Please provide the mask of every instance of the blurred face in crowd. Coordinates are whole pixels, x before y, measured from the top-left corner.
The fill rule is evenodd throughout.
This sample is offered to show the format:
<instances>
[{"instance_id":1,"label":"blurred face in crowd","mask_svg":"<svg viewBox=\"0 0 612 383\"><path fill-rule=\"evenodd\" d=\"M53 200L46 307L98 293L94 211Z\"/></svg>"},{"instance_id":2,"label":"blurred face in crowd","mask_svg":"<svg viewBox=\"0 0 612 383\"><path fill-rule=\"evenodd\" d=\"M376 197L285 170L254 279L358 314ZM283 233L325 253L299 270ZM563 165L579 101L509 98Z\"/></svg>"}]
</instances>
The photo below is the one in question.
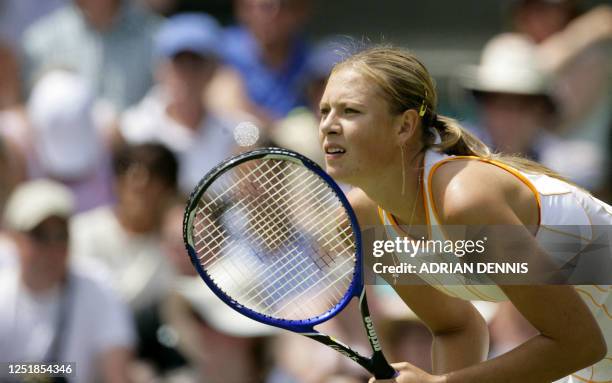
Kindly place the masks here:
<instances>
[{"instance_id":1,"label":"blurred face in crowd","mask_svg":"<svg viewBox=\"0 0 612 383\"><path fill-rule=\"evenodd\" d=\"M236 9L238 18L253 34L259 43L265 46L287 45L302 28L309 18L311 5L309 0L236 0Z\"/></svg>"},{"instance_id":2,"label":"blurred face in crowd","mask_svg":"<svg viewBox=\"0 0 612 383\"><path fill-rule=\"evenodd\" d=\"M529 153L539 131L546 128L551 124L552 114L544 96L533 96L497 93L484 93L477 96L481 106L483 122L491 138L496 149L511 153Z\"/></svg>"},{"instance_id":3,"label":"blurred face in crowd","mask_svg":"<svg viewBox=\"0 0 612 383\"><path fill-rule=\"evenodd\" d=\"M20 250L22 270L30 276L37 278L44 279L51 284L59 283L65 276L67 271L68 247L68 221L64 218L52 216L44 220L31 231L17 234L16 242Z\"/></svg>"},{"instance_id":4,"label":"blurred face in crowd","mask_svg":"<svg viewBox=\"0 0 612 383\"><path fill-rule=\"evenodd\" d=\"M564 29L573 16L574 10L573 1L569 0L556 2L537 0L522 0L515 11L515 27L518 32L529 35L537 44L549 37L553 34Z\"/></svg>"},{"instance_id":5,"label":"blurred face in crowd","mask_svg":"<svg viewBox=\"0 0 612 383\"><path fill-rule=\"evenodd\" d=\"M347 183L358 185L359 180L371 178L383 169L398 161L399 150L389 150L389 148L397 148L396 136L392 132L402 126L403 114L391 114L389 103L381 96L382 92L375 82L350 66L333 72L329 79L320 103L320 121L319 130L320 140L325 156L326 167L331 176Z\"/></svg>"},{"instance_id":6,"label":"blurred face in crowd","mask_svg":"<svg viewBox=\"0 0 612 383\"><path fill-rule=\"evenodd\" d=\"M146 168L139 164L132 164L123 175L119 176L116 183L118 199L122 212L121 216L125 219L129 220L128 225L130 229L139 232L145 232L157 229L161 225L161 221L169 200L174 196L174 190L161 179L155 176Z\"/></svg>"},{"instance_id":7,"label":"blurred face in crowd","mask_svg":"<svg viewBox=\"0 0 612 383\"><path fill-rule=\"evenodd\" d=\"M192 52L182 52L162 63L158 74L160 83L161 83L171 99L175 102L186 102L201 101L203 92L211 78L214 72L216 66L215 59L211 57L204 57Z\"/></svg>"}]
</instances>

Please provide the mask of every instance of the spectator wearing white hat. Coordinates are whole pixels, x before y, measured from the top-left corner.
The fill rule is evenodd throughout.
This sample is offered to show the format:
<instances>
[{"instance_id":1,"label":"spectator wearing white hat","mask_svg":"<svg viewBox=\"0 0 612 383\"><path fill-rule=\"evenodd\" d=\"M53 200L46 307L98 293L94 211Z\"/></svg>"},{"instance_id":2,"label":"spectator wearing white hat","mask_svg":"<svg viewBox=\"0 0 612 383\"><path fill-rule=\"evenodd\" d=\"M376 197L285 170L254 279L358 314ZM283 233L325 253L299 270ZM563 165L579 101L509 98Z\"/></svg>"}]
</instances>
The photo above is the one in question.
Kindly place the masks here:
<instances>
[{"instance_id":1,"label":"spectator wearing white hat","mask_svg":"<svg viewBox=\"0 0 612 383\"><path fill-rule=\"evenodd\" d=\"M179 186L182 193L189 194L202 176L219 162L233 153L236 147L231 130L235 124L223 116L219 116L206 108L203 101L203 94L216 68L221 35L218 23L211 17L205 14L179 14L168 19L162 26L155 39L156 65L156 78L157 84L138 105L126 111L121 118L120 127L121 136L129 143L155 142L162 143L175 153L179 162Z\"/></svg>"},{"instance_id":2,"label":"spectator wearing white hat","mask_svg":"<svg viewBox=\"0 0 612 383\"><path fill-rule=\"evenodd\" d=\"M75 197L76 211L84 211L108 203L112 199L110 165L109 155L103 139L103 127L101 122L99 105L92 90L83 77L73 72L62 70L53 70L44 74L34 87L27 104L27 112L30 125L29 139L23 151L28 154L28 172L30 178L47 177L62 182L71 189Z\"/></svg>"},{"instance_id":3,"label":"spectator wearing white hat","mask_svg":"<svg viewBox=\"0 0 612 383\"><path fill-rule=\"evenodd\" d=\"M190 372L182 371L195 382L222 383L229 382L250 382L254 383L273 382L273 370L274 364L270 347L271 336L280 332L273 327L259 323L236 312L215 296L199 277L183 276L177 279L173 291L163 303L161 315L171 332L175 334L176 346L189 362L191 367ZM280 375L281 371L274 371L274 374ZM286 382L289 380L275 380L279 382Z\"/></svg>"},{"instance_id":4,"label":"spectator wearing white hat","mask_svg":"<svg viewBox=\"0 0 612 383\"><path fill-rule=\"evenodd\" d=\"M506 33L493 37L483 49L480 65L466 67L461 76L462 86L471 91L475 98L479 107L480 117L479 135L491 146L500 152L521 154L540 162L583 186L594 188L601 182L603 161L601 151L594 145L586 141L575 141L563 140L555 134L555 128L559 118L560 106L553 92L553 80L548 72L544 70L538 58L536 45L526 37L516 33ZM567 152L572 152L575 156L567 157Z\"/></svg>"},{"instance_id":5,"label":"spectator wearing white hat","mask_svg":"<svg viewBox=\"0 0 612 383\"><path fill-rule=\"evenodd\" d=\"M76 377L68 381L90 382L100 378L105 381L126 382L134 337L128 312L110 290L69 266L68 221L74 209L74 202L70 191L60 184L46 180L36 180L19 185L8 200L2 221L16 244L19 255L19 266L0 271L0 345L0 360L8 361L59 362L76 362Z\"/></svg>"}]
</instances>

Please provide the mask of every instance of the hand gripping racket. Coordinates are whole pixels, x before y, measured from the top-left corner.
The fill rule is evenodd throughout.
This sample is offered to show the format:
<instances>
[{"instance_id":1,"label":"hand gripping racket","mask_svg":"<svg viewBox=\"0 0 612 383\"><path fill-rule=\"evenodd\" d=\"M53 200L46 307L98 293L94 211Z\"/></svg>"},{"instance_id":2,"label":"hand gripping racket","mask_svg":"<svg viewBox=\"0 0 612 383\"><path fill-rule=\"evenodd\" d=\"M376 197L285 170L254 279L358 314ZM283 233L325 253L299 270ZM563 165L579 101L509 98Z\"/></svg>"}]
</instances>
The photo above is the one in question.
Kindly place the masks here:
<instances>
[{"instance_id":1,"label":"hand gripping racket","mask_svg":"<svg viewBox=\"0 0 612 383\"><path fill-rule=\"evenodd\" d=\"M369 313L362 273L360 230L354 212L339 187L318 165L298 154L284 149L268 148L244 153L225 161L207 174L192 193L185 212L183 232L187 250L198 273L213 292L223 301L241 314L260 322L299 333L327 345L358 363L380 380L395 377L396 372L385 359ZM361 315L373 353L370 358L364 357L339 341L315 330L314 326L333 318L355 297L359 298Z\"/></svg>"}]
</instances>

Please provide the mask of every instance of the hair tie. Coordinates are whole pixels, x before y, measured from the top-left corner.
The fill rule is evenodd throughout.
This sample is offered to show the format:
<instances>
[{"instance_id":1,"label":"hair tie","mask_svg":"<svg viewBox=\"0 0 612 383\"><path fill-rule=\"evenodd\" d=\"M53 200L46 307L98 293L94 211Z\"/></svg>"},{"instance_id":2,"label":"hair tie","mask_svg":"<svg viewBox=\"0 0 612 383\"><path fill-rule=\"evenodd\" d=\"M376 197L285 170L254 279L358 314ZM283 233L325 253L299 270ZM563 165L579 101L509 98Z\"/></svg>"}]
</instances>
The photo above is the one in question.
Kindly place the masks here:
<instances>
[{"instance_id":1,"label":"hair tie","mask_svg":"<svg viewBox=\"0 0 612 383\"><path fill-rule=\"evenodd\" d=\"M419 116L422 117L426 114L427 110L426 100L428 93L426 88L425 91L425 95L420 106L419 111Z\"/></svg>"},{"instance_id":2,"label":"hair tie","mask_svg":"<svg viewBox=\"0 0 612 383\"><path fill-rule=\"evenodd\" d=\"M427 110L427 107L425 103L425 99L423 99L422 103L419 110L419 116L422 117L424 116Z\"/></svg>"}]
</instances>

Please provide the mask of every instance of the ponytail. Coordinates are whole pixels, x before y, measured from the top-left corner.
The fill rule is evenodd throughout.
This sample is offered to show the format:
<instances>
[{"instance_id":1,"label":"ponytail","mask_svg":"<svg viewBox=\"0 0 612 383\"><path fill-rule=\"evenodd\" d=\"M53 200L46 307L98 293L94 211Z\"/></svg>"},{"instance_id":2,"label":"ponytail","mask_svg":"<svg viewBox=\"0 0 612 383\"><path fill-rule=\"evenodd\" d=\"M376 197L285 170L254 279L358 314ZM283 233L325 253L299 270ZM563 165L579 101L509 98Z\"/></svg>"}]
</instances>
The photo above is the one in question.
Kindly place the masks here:
<instances>
[{"instance_id":1,"label":"ponytail","mask_svg":"<svg viewBox=\"0 0 612 383\"><path fill-rule=\"evenodd\" d=\"M474 135L461 126L457 120L448 117L432 114L429 124L430 128L423 128L428 132L425 134L426 140L426 148L431 148L438 152L450 155L463 156L474 156L486 159L497 161L516 169L529 173L538 174L542 174L571 183L571 182L552 170L536 162L517 155L507 155L492 152L489 147ZM435 136L430 129L434 129L440 138L439 142L435 142Z\"/></svg>"},{"instance_id":2,"label":"ponytail","mask_svg":"<svg viewBox=\"0 0 612 383\"><path fill-rule=\"evenodd\" d=\"M439 142L428 143L428 146L439 152L451 155L475 156L487 158L490 158L492 154L488 146L474 135L463 128L457 120L447 117L434 115L431 122L431 126L440 138Z\"/></svg>"}]
</instances>

